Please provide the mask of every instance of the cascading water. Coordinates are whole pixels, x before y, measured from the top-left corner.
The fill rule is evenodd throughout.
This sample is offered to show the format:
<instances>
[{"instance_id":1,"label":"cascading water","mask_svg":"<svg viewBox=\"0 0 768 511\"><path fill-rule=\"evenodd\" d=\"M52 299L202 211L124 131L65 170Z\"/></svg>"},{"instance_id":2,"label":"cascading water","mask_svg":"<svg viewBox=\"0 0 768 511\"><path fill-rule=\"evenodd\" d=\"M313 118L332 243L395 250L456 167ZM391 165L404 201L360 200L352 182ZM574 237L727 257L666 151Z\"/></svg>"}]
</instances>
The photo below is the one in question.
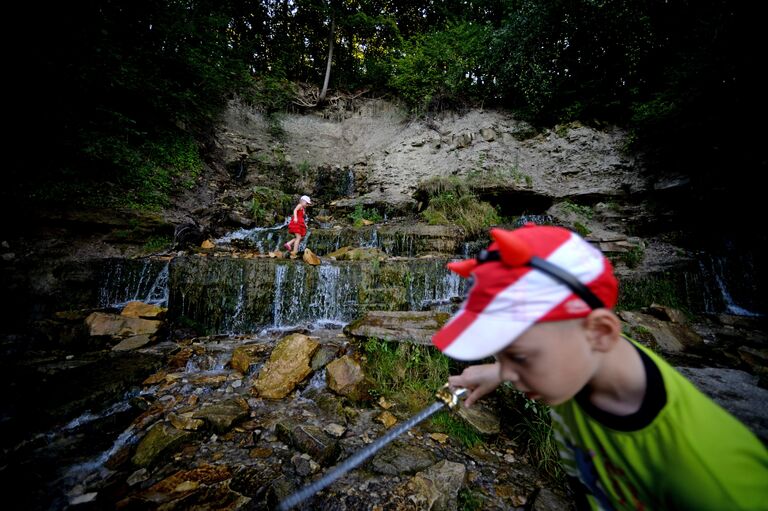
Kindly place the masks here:
<instances>
[{"instance_id":1,"label":"cascading water","mask_svg":"<svg viewBox=\"0 0 768 511\"><path fill-rule=\"evenodd\" d=\"M275 290L273 324L273 328L288 328L309 323L315 326L341 325L352 320L356 312L356 286L351 285L349 266L342 267L324 264L314 268L303 265L277 265L275 271Z\"/></svg>"},{"instance_id":2,"label":"cascading water","mask_svg":"<svg viewBox=\"0 0 768 511\"><path fill-rule=\"evenodd\" d=\"M169 261L148 258L140 260L125 260L115 259L108 262L103 275L99 292L99 307L121 307L131 301L140 301L165 307L168 303L169 293L168 283L169 277Z\"/></svg>"},{"instance_id":3,"label":"cascading water","mask_svg":"<svg viewBox=\"0 0 768 511\"><path fill-rule=\"evenodd\" d=\"M180 257L174 260L171 275L171 316L192 320L210 332L233 333L257 332L265 328L285 329L299 327L339 326L353 320L362 310L423 310L433 308L446 309L466 291L466 282L444 268L448 259L437 258L377 261L325 262L318 266L277 259L252 259Z\"/></svg>"},{"instance_id":4,"label":"cascading water","mask_svg":"<svg viewBox=\"0 0 768 511\"><path fill-rule=\"evenodd\" d=\"M215 240L216 245L225 245L241 243L253 248L262 253L282 250L281 244L288 240L287 226L290 218L287 216L283 223L269 227L259 227L248 229L239 229Z\"/></svg>"},{"instance_id":5,"label":"cascading water","mask_svg":"<svg viewBox=\"0 0 768 511\"><path fill-rule=\"evenodd\" d=\"M701 253L698 259L698 264L702 279L695 283L701 293L705 312L712 314L724 313L741 316L758 317L765 314L752 308L756 304L750 303L750 297L757 296L757 283L752 280L743 277L757 275L752 258L745 255L733 254L726 256Z\"/></svg>"}]
</instances>

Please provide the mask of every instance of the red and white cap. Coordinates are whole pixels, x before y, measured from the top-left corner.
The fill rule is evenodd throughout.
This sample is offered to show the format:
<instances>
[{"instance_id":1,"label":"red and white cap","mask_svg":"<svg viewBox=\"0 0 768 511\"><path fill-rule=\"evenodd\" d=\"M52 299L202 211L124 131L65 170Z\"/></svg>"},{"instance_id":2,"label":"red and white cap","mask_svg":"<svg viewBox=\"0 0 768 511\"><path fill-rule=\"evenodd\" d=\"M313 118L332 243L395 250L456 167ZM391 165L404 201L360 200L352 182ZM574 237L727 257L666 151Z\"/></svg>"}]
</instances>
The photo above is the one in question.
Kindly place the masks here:
<instances>
[{"instance_id":1,"label":"red and white cap","mask_svg":"<svg viewBox=\"0 0 768 511\"><path fill-rule=\"evenodd\" d=\"M611 263L601 252L575 233L561 227L528 225L515 230L491 229L491 236L495 240L487 249L498 252L498 258L482 263L475 259L449 263L448 268L465 277L474 276L474 284L461 308L432 339L433 344L449 357L461 360L475 360L485 358L502 350L535 323L586 317L592 309L572 288L545 272L531 266L532 259L545 260L544 265L555 266L577 279L576 286L583 285L608 308L612 308L617 302L618 286Z\"/></svg>"},{"instance_id":2,"label":"red and white cap","mask_svg":"<svg viewBox=\"0 0 768 511\"><path fill-rule=\"evenodd\" d=\"M309 196L305 195L300 196L300 200L310 205L312 204Z\"/></svg>"}]
</instances>

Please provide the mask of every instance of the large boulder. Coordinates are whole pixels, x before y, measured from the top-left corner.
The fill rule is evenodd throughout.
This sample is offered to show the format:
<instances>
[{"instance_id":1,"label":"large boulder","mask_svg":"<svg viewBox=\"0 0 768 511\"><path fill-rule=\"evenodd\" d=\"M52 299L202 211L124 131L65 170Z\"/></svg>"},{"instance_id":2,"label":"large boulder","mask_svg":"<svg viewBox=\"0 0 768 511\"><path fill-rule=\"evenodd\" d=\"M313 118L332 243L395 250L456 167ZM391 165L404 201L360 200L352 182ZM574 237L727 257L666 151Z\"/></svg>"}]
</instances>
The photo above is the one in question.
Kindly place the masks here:
<instances>
[{"instance_id":1,"label":"large boulder","mask_svg":"<svg viewBox=\"0 0 768 511\"><path fill-rule=\"evenodd\" d=\"M364 400L368 398L367 388L365 375L359 362L348 355L335 360L326 366L328 387L338 394L353 400Z\"/></svg>"},{"instance_id":2,"label":"large boulder","mask_svg":"<svg viewBox=\"0 0 768 511\"><path fill-rule=\"evenodd\" d=\"M261 370L253 384L253 392L264 398L273 399L281 399L287 395L312 372L310 364L312 357L319 347L319 343L305 335L296 333L283 338L278 343L272 353L269 360Z\"/></svg>"},{"instance_id":3,"label":"large boulder","mask_svg":"<svg viewBox=\"0 0 768 511\"><path fill-rule=\"evenodd\" d=\"M87 317L85 321L91 336L110 336L119 338L123 338L140 335L154 335L161 326L161 321L129 317L113 314L98 312L94 312Z\"/></svg>"}]
</instances>

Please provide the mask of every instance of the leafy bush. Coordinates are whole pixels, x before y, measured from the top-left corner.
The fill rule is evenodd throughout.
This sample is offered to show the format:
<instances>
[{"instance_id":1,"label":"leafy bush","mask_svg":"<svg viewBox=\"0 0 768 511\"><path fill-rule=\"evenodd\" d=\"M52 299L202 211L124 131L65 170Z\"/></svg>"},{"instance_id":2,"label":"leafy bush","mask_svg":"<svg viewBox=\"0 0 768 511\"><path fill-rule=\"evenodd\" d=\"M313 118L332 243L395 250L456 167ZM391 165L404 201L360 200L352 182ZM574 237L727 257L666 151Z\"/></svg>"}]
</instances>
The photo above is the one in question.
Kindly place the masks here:
<instances>
[{"instance_id":1,"label":"leafy bush","mask_svg":"<svg viewBox=\"0 0 768 511\"><path fill-rule=\"evenodd\" d=\"M497 211L489 203L482 201L470 190L465 181L452 177L437 177L425 181L420 184L417 193L428 198L429 206L420 214L428 223L434 225L458 225L464 232L465 236L472 237L480 234L490 226L500 223L501 219Z\"/></svg>"},{"instance_id":2,"label":"leafy bush","mask_svg":"<svg viewBox=\"0 0 768 511\"><path fill-rule=\"evenodd\" d=\"M686 311L685 303L681 293L671 276L663 275L659 276L647 276L641 279L625 279L621 281L617 306L617 310L637 310L655 303Z\"/></svg>"},{"instance_id":3,"label":"leafy bush","mask_svg":"<svg viewBox=\"0 0 768 511\"><path fill-rule=\"evenodd\" d=\"M389 83L412 109L422 111L428 109L434 98L444 95L456 97L477 97L492 84L492 79L480 73L481 62L487 49L491 31L487 25L465 22L452 26L445 30L416 35L404 45L400 57L393 60L393 70Z\"/></svg>"},{"instance_id":4,"label":"leafy bush","mask_svg":"<svg viewBox=\"0 0 768 511\"><path fill-rule=\"evenodd\" d=\"M347 216L353 223L354 227L362 227L366 223L363 221L369 221L374 223L382 221L382 217L376 208L364 208L361 204L357 204L354 211Z\"/></svg>"},{"instance_id":5,"label":"leafy bush","mask_svg":"<svg viewBox=\"0 0 768 511\"><path fill-rule=\"evenodd\" d=\"M251 216L257 224L263 226L272 225L282 220L282 218L291 214L293 203L291 196L281 191L266 187L257 186L252 189L253 193L250 206Z\"/></svg>"}]
</instances>

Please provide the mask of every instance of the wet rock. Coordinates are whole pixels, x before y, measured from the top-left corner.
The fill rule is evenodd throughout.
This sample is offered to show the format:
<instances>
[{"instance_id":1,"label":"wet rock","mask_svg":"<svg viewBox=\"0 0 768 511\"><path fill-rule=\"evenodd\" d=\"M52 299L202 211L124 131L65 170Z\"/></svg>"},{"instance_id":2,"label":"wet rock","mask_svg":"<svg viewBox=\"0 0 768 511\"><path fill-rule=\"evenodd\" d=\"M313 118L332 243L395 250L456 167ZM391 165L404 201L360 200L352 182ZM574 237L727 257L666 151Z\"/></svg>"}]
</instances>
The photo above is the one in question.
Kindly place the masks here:
<instances>
[{"instance_id":1,"label":"wet rock","mask_svg":"<svg viewBox=\"0 0 768 511\"><path fill-rule=\"evenodd\" d=\"M164 423L156 423L139 442L132 460L135 466L147 468L151 467L178 450L183 444L192 439L192 434L186 431L179 430Z\"/></svg>"},{"instance_id":2,"label":"wet rock","mask_svg":"<svg viewBox=\"0 0 768 511\"><path fill-rule=\"evenodd\" d=\"M148 470L145 468L141 468L132 473L125 482L130 486L133 486L144 481L148 479L149 475L148 474Z\"/></svg>"},{"instance_id":3,"label":"wet rock","mask_svg":"<svg viewBox=\"0 0 768 511\"><path fill-rule=\"evenodd\" d=\"M344 422L344 408L341 402L341 400L330 393L325 392L319 394L313 398L320 409L321 410L331 416L333 420Z\"/></svg>"},{"instance_id":4,"label":"wet rock","mask_svg":"<svg viewBox=\"0 0 768 511\"><path fill-rule=\"evenodd\" d=\"M244 375L247 375L252 365L253 365L260 361L263 355L269 346L264 343L239 346L235 348L232 355L231 364L232 368Z\"/></svg>"},{"instance_id":5,"label":"wet rock","mask_svg":"<svg viewBox=\"0 0 768 511\"><path fill-rule=\"evenodd\" d=\"M639 312L622 311L617 314L627 325L628 333L630 337L652 348L672 353L681 351L688 347L702 343L701 337L692 329L686 325L660 320L653 316Z\"/></svg>"},{"instance_id":6,"label":"wet rock","mask_svg":"<svg viewBox=\"0 0 768 511\"><path fill-rule=\"evenodd\" d=\"M532 511L560 511L564 509L570 509L572 505L571 501L557 494L550 489L546 488L542 488L532 496L533 500Z\"/></svg>"},{"instance_id":7,"label":"wet rock","mask_svg":"<svg viewBox=\"0 0 768 511\"><path fill-rule=\"evenodd\" d=\"M273 450L270 448L254 448L249 451L249 457L256 459L263 458L268 458L273 454Z\"/></svg>"},{"instance_id":8,"label":"wet rock","mask_svg":"<svg viewBox=\"0 0 768 511\"><path fill-rule=\"evenodd\" d=\"M401 442L395 442L374 456L369 465L373 471L383 474L394 476L402 474L411 474L427 468L435 463L434 457L429 451Z\"/></svg>"},{"instance_id":9,"label":"wet rock","mask_svg":"<svg viewBox=\"0 0 768 511\"><path fill-rule=\"evenodd\" d=\"M273 479L267 491L267 503L268 509L276 509L283 500L293 494L297 489L296 485L285 476L282 475L274 479Z\"/></svg>"},{"instance_id":10,"label":"wet rock","mask_svg":"<svg viewBox=\"0 0 768 511\"><path fill-rule=\"evenodd\" d=\"M443 460L424 471L417 474L405 484L403 490L409 494L409 500L421 510L440 511L447 511L457 509L458 492L462 487L467 469L463 464Z\"/></svg>"},{"instance_id":11,"label":"wet rock","mask_svg":"<svg viewBox=\"0 0 768 511\"><path fill-rule=\"evenodd\" d=\"M91 502L95 500L97 496L97 492L91 492L80 495L71 498L69 502L70 505L74 506Z\"/></svg>"},{"instance_id":12,"label":"wet rock","mask_svg":"<svg viewBox=\"0 0 768 511\"><path fill-rule=\"evenodd\" d=\"M338 424L332 423L323 427L323 431L327 433L331 436L337 438L341 438L347 429L343 426Z\"/></svg>"},{"instance_id":13,"label":"wet rock","mask_svg":"<svg viewBox=\"0 0 768 511\"><path fill-rule=\"evenodd\" d=\"M249 406L245 399L238 397L234 397L221 402L212 404L208 403L194 413L193 418L203 420L217 433L222 434L227 432L236 424L245 420L249 417Z\"/></svg>"},{"instance_id":14,"label":"wet rock","mask_svg":"<svg viewBox=\"0 0 768 511\"><path fill-rule=\"evenodd\" d=\"M745 424L764 442L768 443L768 390L758 386L759 377L739 370L719 368L704 368L676 367L680 372L691 381L703 392Z\"/></svg>"},{"instance_id":15,"label":"wet rock","mask_svg":"<svg viewBox=\"0 0 768 511\"><path fill-rule=\"evenodd\" d=\"M210 485L230 478L232 474L231 469L225 465L214 465L206 464L194 469L179 471L155 484L145 491L143 495L162 494L178 494L173 497L178 498L180 493L185 493L193 491L198 488L201 484Z\"/></svg>"},{"instance_id":16,"label":"wet rock","mask_svg":"<svg viewBox=\"0 0 768 511\"><path fill-rule=\"evenodd\" d=\"M757 349L746 346L740 346L737 351L741 360L746 363L750 367L752 371L758 374L762 373L766 373L766 369L768 369L768 350L764 349Z\"/></svg>"},{"instance_id":17,"label":"wet rock","mask_svg":"<svg viewBox=\"0 0 768 511\"><path fill-rule=\"evenodd\" d=\"M353 400L363 400L368 398L367 386L363 370L359 362L349 355L345 356L332 362L326 367L327 375L327 383L329 388L338 394Z\"/></svg>"},{"instance_id":18,"label":"wet rock","mask_svg":"<svg viewBox=\"0 0 768 511\"><path fill-rule=\"evenodd\" d=\"M186 222L176 226L174 230L174 242L180 246L189 245L198 246L205 239L205 233L202 227L193 222Z\"/></svg>"},{"instance_id":19,"label":"wet rock","mask_svg":"<svg viewBox=\"0 0 768 511\"><path fill-rule=\"evenodd\" d=\"M126 317L118 315L99 312L94 312L85 319L91 336L101 336L126 337L138 335L150 335L155 334L161 325L160 321Z\"/></svg>"},{"instance_id":20,"label":"wet rock","mask_svg":"<svg viewBox=\"0 0 768 511\"><path fill-rule=\"evenodd\" d=\"M511 503L512 506L517 507L524 506L527 502L527 498L522 489L515 485L505 484L495 485L495 491L496 495Z\"/></svg>"},{"instance_id":21,"label":"wet rock","mask_svg":"<svg viewBox=\"0 0 768 511\"><path fill-rule=\"evenodd\" d=\"M325 434L321 429L315 426L304 424L297 424L289 422L282 422L277 424L275 429L278 439L287 444L307 454L322 465L327 465L335 461L340 451L338 441Z\"/></svg>"},{"instance_id":22,"label":"wet rock","mask_svg":"<svg viewBox=\"0 0 768 511\"><path fill-rule=\"evenodd\" d=\"M229 485L232 490L246 496L254 498L259 496L263 497L266 486L274 477L275 473L269 467L253 466L240 466L236 471Z\"/></svg>"},{"instance_id":23,"label":"wet rock","mask_svg":"<svg viewBox=\"0 0 768 511\"><path fill-rule=\"evenodd\" d=\"M112 351L127 351L137 349L147 345L152 341L148 335L137 335L126 338L112 348Z\"/></svg>"},{"instance_id":24,"label":"wet rock","mask_svg":"<svg viewBox=\"0 0 768 511\"><path fill-rule=\"evenodd\" d=\"M388 411L385 411L379 415L375 420L381 423L388 429L395 425L397 422L397 418Z\"/></svg>"},{"instance_id":25,"label":"wet rock","mask_svg":"<svg viewBox=\"0 0 768 511\"><path fill-rule=\"evenodd\" d=\"M203 355L205 352L205 348L201 346L194 346L190 347L185 347L181 349L169 359L167 365L169 369L180 369L185 368L191 357L198 355Z\"/></svg>"},{"instance_id":26,"label":"wet rock","mask_svg":"<svg viewBox=\"0 0 768 511\"><path fill-rule=\"evenodd\" d=\"M326 345L322 345L312 358L311 367L313 371L318 371L324 367L333 360L335 359L339 351L338 346Z\"/></svg>"},{"instance_id":27,"label":"wet rock","mask_svg":"<svg viewBox=\"0 0 768 511\"><path fill-rule=\"evenodd\" d=\"M356 248L348 247L343 247L327 255L327 257L340 261L357 261L382 260L388 258L387 254L376 248L364 248L360 247Z\"/></svg>"},{"instance_id":28,"label":"wet rock","mask_svg":"<svg viewBox=\"0 0 768 511\"><path fill-rule=\"evenodd\" d=\"M396 341L400 342L407 341L419 344L430 345L432 336L445 324L450 317L449 313L433 311L369 311L362 316L345 327L344 332L354 337L364 339L372 337L389 341Z\"/></svg>"},{"instance_id":29,"label":"wet rock","mask_svg":"<svg viewBox=\"0 0 768 511\"><path fill-rule=\"evenodd\" d=\"M121 312L121 316L134 318L149 319L162 320L167 312L167 308L161 307L157 305L149 304L139 301L128 302Z\"/></svg>"},{"instance_id":30,"label":"wet rock","mask_svg":"<svg viewBox=\"0 0 768 511\"><path fill-rule=\"evenodd\" d=\"M291 462L298 474L303 477L313 474L319 471L320 465L313 460L312 460L310 456L306 454L296 454L291 458Z\"/></svg>"},{"instance_id":31,"label":"wet rock","mask_svg":"<svg viewBox=\"0 0 768 511\"><path fill-rule=\"evenodd\" d=\"M167 418L174 427L180 430L195 431L201 428L206 423L201 419L193 418L194 411L181 414L171 413L168 414Z\"/></svg>"},{"instance_id":32,"label":"wet rock","mask_svg":"<svg viewBox=\"0 0 768 511\"><path fill-rule=\"evenodd\" d=\"M449 435L442 433L431 433L429 436L438 443L443 444L447 443L448 439L449 439Z\"/></svg>"},{"instance_id":33,"label":"wet rock","mask_svg":"<svg viewBox=\"0 0 768 511\"><path fill-rule=\"evenodd\" d=\"M320 258L316 255L309 249L305 249L302 254L302 258L304 262L311 265L316 266L321 264Z\"/></svg>"},{"instance_id":34,"label":"wet rock","mask_svg":"<svg viewBox=\"0 0 768 511\"><path fill-rule=\"evenodd\" d=\"M311 373L310 360L319 347L318 343L307 336L302 334L293 334L280 340L273 351L268 362L262 368L253 384L253 390L261 397L272 399L281 399L287 395L302 381Z\"/></svg>"},{"instance_id":35,"label":"wet rock","mask_svg":"<svg viewBox=\"0 0 768 511\"><path fill-rule=\"evenodd\" d=\"M472 426L480 433L486 435L497 435L500 431L500 418L495 414L480 404L469 408L462 406L456 407L456 411L459 416Z\"/></svg>"},{"instance_id":36,"label":"wet rock","mask_svg":"<svg viewBox=\"0 0 768 511\"><path fill-rule=\"evenodd\" d=\"M679 310L666 306L654 303L648 307L648 313L661 320L682 325L688 324L687 318L683 312Z\"/></svg>"}]
</instances>

